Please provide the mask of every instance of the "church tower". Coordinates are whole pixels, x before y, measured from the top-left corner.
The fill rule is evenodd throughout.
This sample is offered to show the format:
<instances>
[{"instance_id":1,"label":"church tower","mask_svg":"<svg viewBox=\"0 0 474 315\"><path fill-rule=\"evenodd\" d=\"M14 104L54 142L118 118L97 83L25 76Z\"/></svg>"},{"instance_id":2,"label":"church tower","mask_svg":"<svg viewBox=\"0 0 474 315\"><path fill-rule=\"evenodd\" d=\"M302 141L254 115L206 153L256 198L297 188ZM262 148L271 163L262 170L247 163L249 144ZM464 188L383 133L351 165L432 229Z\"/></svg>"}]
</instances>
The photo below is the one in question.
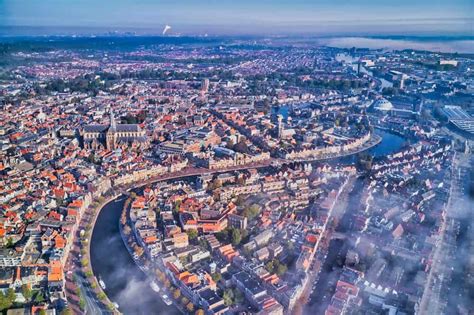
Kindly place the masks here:
<instances>
[{"instance_id":1,"label":"church tower","mask_svg":"<svg viewBox=\"0 0 474 315\"><path fill-rule=\"evenodd\" d=\"M110 124L106 134L106 141L107 149L111 150L116 148L115 147L117 142L117 128L115 119L112 110L110 110Z\"/></svg>"},{"instance_id":2,"label":"church tower","mask_svg":"<svg viewBox=\"0 0 474 315\"><path fill-rule=\"evenodd\" d=\"M283 128L283 117L280 113L277 117L277 135L278 139L280 139L282 138Z\"/></svg>"}]
</instances>

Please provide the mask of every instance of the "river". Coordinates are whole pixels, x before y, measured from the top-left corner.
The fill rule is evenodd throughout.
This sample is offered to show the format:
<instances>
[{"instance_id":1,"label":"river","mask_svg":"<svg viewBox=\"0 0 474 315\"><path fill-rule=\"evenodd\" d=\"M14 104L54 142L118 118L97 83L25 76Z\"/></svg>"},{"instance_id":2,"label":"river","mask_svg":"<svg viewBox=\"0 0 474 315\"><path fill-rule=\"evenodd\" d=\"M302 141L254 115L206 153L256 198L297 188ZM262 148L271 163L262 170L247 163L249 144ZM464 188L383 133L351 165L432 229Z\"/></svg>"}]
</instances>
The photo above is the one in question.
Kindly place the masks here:
<instances>
[{"instance_id":1,"label":"river","mask_svg":"<svg viewBox=\"0 0 474 315\"><path fill-rule=\"evenodd\" d=\"M112 201L105 205L98 217L93 231L91 243L91 262L94 274L98 277L100 276L106 285L106 295L120 306L119 310L125 314L181 314L176 308L166 306L155 292L150 289L149 281L142 271L137 267L127 250L121 238L119 228L119 222L122 208L126 198L122 195L116 201ZM390 154L400 149L405 143L404 138L388 132L376 130L377 134L381 135L383 139L381 143L368 151L376 157ZM338 250L332 250L330 254L336 257ZM355 161L353 157L347 157L349 163Z\"/></svg>"},{"instance_id":2,"label":"river","mask_svg":"<svg viewBox=\"0 0 474 315\"><path fill-rule=\"evenodd\" d=\"M341 61L347 64L350 64L353 70L357 71L358 67L359 57L356 58L346 53L341 53L335 56L337 61ZM377 78L381 83L380 89L387 88L391 88L393 87L393 83L381 77L377 77ZM373 72L365 68L361 63L360 68L361 73L367 74L368 75L374 77Z\"/></svg>"},{"instance_id":3,"label":"river","mask_svg":"<svg viewBox=\"0 0 474 315\"><path fill-rule=\"evenodd\" d=\"M382 141L376 146L368 150L367 152L372 155L376 158L392 154L398 151L407 143L406 139L400 136L390 132L377 129L375 129L374 133L382 137Z\"/></svg>"},{"instance_id":4,"label":"river","mask_svg":"<svg viewBox=\"0 0 474 315\"><path fill-rule=\"evenodd\" d=\"M392 154L400 150L404 145L408 143L406 139L400 136L390 132L378 129L375 129L374 133L382 137L382 141L377 145L371 148L365 152L371 155L375 158L379 158L388 155ZM333 161L333 163L338 164L352 164L356 163L357 159L357 153L349 156L343 157Z\"/></svg>"},{"instance_id":5,"label":"river","mask_svg":"<svg viewBox=\"0 0 474 315\"><path fill-rule=\"evenodd\" d=\"M164 314L168 315L181 314L175 307L166 306L158 295L149 288L149 281L142 271L136 266L132 258L128 252L121 238L119 228L119 222L122 208L126 198L123 196L115 201L109 202L102 210L99 215L93 231L91 243L91 262L94 274L98 277L100 276L106 285L106 295L113 301L119 304L119 310L125 314L141 314L145 315L156 314Z\"/></svg>"}]
</instances>

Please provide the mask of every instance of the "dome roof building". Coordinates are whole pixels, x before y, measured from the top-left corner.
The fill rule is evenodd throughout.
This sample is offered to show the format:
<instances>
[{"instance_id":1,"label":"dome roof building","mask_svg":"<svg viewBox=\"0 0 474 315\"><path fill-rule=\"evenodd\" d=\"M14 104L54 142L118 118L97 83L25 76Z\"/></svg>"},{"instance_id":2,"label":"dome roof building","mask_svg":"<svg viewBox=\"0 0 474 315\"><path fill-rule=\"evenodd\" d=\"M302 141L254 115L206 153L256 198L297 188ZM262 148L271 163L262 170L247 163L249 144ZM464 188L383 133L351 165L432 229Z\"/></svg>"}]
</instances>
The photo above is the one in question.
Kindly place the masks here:
<instances>
[{"instance_id":1,"label":"dome roof building","mask_svg":"<svg viewBox=\"0 0 474 315\"><path fill-rule=\"evenodd\" d=\"M378 99L380 100L375 101L373 108L376 110L383 111L390 111L394 109L394 107L392 103L386 99L384 98Z\"/></svg>"}]
</instances>

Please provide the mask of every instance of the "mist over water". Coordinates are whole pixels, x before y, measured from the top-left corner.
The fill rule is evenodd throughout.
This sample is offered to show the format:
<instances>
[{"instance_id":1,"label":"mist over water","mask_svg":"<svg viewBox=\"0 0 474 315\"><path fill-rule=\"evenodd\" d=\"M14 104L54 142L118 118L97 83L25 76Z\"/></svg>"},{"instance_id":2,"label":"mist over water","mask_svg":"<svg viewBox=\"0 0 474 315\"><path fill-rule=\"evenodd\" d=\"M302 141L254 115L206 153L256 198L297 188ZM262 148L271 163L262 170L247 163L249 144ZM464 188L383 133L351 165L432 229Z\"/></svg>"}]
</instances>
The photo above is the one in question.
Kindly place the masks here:
<instances>
[{"instance_id":1,"label":"mist over water","mask_svg":"<svg viewBox=\"0 0 474 315\"><path fill-rule=\"evenodd\" d=\"M95 277L101 277L107 286L105 291L110 300L119 304L119 310L124 314L135 314L139 315L164 314L168 315L181 314L173 307L169 307L164 304L158 294L151 290L149 285L150 281L146 276L136 265L126 248L120 235L119 228L119 222L121 211L126 198L122 198L117 202L113 201L106 205L101 212L95 225L91 243L91 262Z\"/></svg>"},{"instance_id":2,"label":"mist over water","mask_svg":"<svg viewBox=\"0 0 474 315\"><path fill-rule=\"evenodd\" d=\"M325 39L320 42L324 45L341 48L349 48L353 47L374 49L395 50L402 50L407 49L422 50L451 53L474 53L474 40L469 39L463 40L421 40L389 39L361 37L335 37L333 38Z\"/></svg>"}]
</instances>

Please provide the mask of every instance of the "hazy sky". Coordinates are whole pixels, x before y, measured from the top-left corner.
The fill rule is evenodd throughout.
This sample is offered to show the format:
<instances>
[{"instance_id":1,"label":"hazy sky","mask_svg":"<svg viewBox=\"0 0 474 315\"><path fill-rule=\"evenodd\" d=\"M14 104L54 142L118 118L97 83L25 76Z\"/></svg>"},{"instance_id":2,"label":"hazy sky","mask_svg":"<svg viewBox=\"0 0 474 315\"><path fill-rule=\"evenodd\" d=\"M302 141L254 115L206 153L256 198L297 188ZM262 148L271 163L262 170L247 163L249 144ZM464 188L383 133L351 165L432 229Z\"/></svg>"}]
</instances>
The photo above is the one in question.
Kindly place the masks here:
<instances>
[{"instance_id":1,"label":"hazy sky","mask_svg":"<svg viewBox=\"0 0 474 315\"><path fill-rule=\"evenodd\" d=\"M162 29L164 24L170 24L175 32L186 33L196 33L207 32L211 34L226 33L261 33L296 32L311 33L340 32L345 33L364 32L374 34L432 33L473 34L474 6L473 0L336 0L158 0L0 0L0 26L20 26L51 27L59 29L63 27L93 27L143 29Z\"/></svg>"}]
</instances>

